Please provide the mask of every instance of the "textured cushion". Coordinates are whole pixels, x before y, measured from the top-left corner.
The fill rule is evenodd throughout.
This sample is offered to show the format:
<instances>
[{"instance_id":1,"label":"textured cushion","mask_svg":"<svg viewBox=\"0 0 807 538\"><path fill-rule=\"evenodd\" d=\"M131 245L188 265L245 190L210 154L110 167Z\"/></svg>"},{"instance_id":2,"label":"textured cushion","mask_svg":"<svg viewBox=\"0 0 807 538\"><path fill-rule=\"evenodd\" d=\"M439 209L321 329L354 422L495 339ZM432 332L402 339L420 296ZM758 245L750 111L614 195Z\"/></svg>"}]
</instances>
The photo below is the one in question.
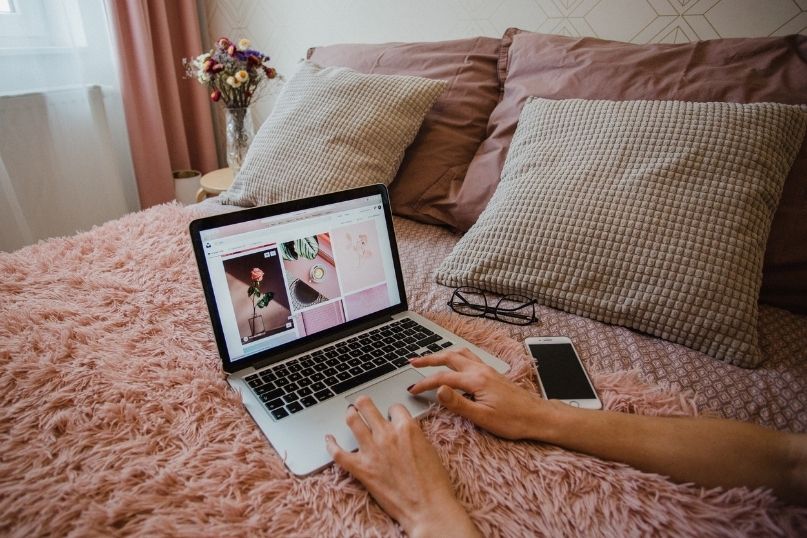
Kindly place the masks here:
<instances>
[{"instance_id":1,"label":"textured cushion","mask_svg":"<svg viewBox=\"0 0 807 538\"><path fill-rule=\"evenodd\" d=\"M446 82L408 76L367 75L345 68L322 68L310 62L302 62L294 76L289 80L269 116L260 129L231 188L219 196L220 203L248 206L272 203L377 183L389 184L394 177L406 148L413 140L426 113L446 86Z\"/></svg>"},{"instance_id":2,"label":"textured cushion","mask_svg":"<svg viewBox=\"0 0 807 538\"><path fill-rule=\"evenodd\" d=\"M524 293L550 306L610 323L626 326L674 341L740 366L756 366L761 360L757 342L757 302L765 242L785 177L803 139L806 120L800 107L774 104L693 103L670 101L622 101L549 100L531 98L524 107L498 187L484 213L438 269L438 281L451 286L474 285L500 293Z\"/></svg>"},{"instance_id":3,"label":"textured cushion","mask_svg":"<svg viewBox=\"0 0 807 538\"><path fill-rule=\"evenodd\" d=\"M470 227L484 208L496 187L521 108L529 96L559 99L660 100L750 102L778 102L790 104L807 104L807 36L796 35L768 38L723 39L681 44L632 44L589 38L574 38L538 34L511 29L503 36L500 66L503 99L491 115L487 138L480 147L457 196L457 227L464 230ZM807 144L804 143L785 185L781 204L775 216L766 252L761 301L807 314L807 212Z\"/></svg>"},{"instance_id":4,"label":"textured cushion","mask_svg":"<svg viewBox=\"0 0 807 538\"><path fill-rule=\"evenodd\" d=\"M474 153L486 134L488 118L499 99L499 85L496 70L501 39L477 37L469 39L434 42L371 44L344 44L313 48L308 51L308 58L320 65L349 67L363 73L411 75L447 81L448 87L428 113L416 138L406 152L397 175L390 187L392 211L399 215L432 224L453 224L452 212L456 210L455 198Z\"/></svg>"}]
</instances>

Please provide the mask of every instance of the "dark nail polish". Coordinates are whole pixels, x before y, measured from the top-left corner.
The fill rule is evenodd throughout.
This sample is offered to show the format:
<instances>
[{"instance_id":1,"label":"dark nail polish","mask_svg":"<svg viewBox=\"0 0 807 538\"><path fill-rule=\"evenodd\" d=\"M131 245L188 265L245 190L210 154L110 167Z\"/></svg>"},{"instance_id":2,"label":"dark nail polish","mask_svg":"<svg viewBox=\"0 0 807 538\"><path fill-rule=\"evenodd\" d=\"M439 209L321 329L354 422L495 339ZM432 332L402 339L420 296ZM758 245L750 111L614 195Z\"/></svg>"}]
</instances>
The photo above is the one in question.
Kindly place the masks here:
<instances>
[{"instance_id":1,"label":"dark nail polish","mask_svg":"<svg viewBox=\"0 0 807 538\"><path fill-rule=\"evenodd\" d=\"M411 385L407 387L407 391L411 392L411 390L414 386L414 384Z\"/></svg>"}]
</instances>

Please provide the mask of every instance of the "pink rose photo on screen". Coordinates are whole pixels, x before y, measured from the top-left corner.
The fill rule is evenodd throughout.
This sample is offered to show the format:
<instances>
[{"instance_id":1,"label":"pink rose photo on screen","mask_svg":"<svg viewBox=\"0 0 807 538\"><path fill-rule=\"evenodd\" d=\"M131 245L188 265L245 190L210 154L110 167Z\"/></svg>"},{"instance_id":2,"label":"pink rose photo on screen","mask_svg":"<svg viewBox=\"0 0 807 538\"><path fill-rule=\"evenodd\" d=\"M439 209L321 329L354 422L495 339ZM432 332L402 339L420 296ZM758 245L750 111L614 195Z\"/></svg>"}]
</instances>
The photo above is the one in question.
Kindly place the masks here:
<instances>
[{"instance_id":1,"label":"pink rose photo on screen","mask_svg":"<svg viewBox=\"0 0 807 538\"><path fill-rule=\"evenodd\" d=\"M334 241L334 254L340 265L340 275L343 290L345 294L384 282L384 271L379 250L378 232L374 221L366 221L360 223L334 229L333 233Z\"/></svg>"},{"instance_id":2,"label":"pink rose photo on screen","mask_svg":"<svg viewBox=\"0 0 807 538\"><path fill-rule=\"evenodd\" d=\"M390 306L390 302L387 284L384 284L367 289L344 297L345 307L348 320L352 320L377 311Z\"/></svg>"},{"instance_id":3,"label":"pink rose photo on screen","mask_svg":"<svg viewBox=\"0 0 807 538\"><path fill-rule=\"evenodd\" d=\"M273 335L291 328L289 298L284 284L279 253L276 246L268 249L223 261L231 300L241 339L244 343L250 342Z\"/></svg>"}]
</instances>

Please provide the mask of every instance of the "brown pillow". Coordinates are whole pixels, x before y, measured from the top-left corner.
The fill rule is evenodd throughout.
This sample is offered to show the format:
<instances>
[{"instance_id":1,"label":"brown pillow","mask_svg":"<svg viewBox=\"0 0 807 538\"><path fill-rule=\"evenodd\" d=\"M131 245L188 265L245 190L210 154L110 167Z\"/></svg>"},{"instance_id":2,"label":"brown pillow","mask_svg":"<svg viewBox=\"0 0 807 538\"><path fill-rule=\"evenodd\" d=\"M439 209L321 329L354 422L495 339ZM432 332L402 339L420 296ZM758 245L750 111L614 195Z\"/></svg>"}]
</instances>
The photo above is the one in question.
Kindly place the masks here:
<instances>
[{"instance_id":1,"label":"brown pillow","mask_svg":"<svg viewBox=\"0 0 807 538\"><path fill-rule=\"evenodd\" d=\"M496 72L500 40L486 37L439 42L336 45L309 49L308 58L322 66L344 66L367 74L398 74L445 80L450 84L426 116L418 136L406 152L397 176L390 186L391 207L396 214L433 224L453 224L452 213L456 205L454 199L475 151L485 136L488 117L498 101L499 85Z\"/></svg>"},{"instance_id":2,"label":"brown pillow","mask_svg":"<svg viewBox=\"0 0 807 538\"><path fill-rule=\"evenodd\" d=\"M499 69L504 96L491 115L488 128L489 136L480 146L457 196L454 226L465 231L474 223L495 190L522 106L529 96L558 99L663 100L739 102L775 102L789 104L807 104L807 37L799 35L765 38L724 39L682 44L632 44L589 38L574 38L537 34L510 28L503 37ZM807 155L807 145L803 144L785 184L781 202L774 219L766 250L761 301L796 311L807 312Z\"/></svg>"}]
</instances>

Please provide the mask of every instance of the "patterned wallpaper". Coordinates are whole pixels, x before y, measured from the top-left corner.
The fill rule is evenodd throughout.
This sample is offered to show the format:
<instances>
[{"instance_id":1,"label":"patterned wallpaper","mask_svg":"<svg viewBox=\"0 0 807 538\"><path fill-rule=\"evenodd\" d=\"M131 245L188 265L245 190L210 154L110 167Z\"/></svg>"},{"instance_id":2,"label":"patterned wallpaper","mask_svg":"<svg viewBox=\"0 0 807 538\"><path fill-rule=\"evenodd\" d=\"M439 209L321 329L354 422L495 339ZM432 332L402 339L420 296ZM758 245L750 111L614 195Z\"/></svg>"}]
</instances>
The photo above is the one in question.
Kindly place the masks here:
<instances>
[{"instance_id":1,"label":"patterned wallpaper","mask_svg":"<svg viewBox=\"0 0 807 538\"><path fill-rule=\"evenodd\" d=\"M309 46L348 42L424 41L462 38L475 35L500 36L510 25L534 31L575 36L590 36L638 43L657 42L675 43L722 37L745 37L807 33L807 0L338 0L203 0L203 22L211 42L222 34L235 39L246 37L252 40L255 47L269 54L281 74L290 74ZM272 100L271 94L256 105L256 126L268 114Z\"/></svg>"}]
</instances>

